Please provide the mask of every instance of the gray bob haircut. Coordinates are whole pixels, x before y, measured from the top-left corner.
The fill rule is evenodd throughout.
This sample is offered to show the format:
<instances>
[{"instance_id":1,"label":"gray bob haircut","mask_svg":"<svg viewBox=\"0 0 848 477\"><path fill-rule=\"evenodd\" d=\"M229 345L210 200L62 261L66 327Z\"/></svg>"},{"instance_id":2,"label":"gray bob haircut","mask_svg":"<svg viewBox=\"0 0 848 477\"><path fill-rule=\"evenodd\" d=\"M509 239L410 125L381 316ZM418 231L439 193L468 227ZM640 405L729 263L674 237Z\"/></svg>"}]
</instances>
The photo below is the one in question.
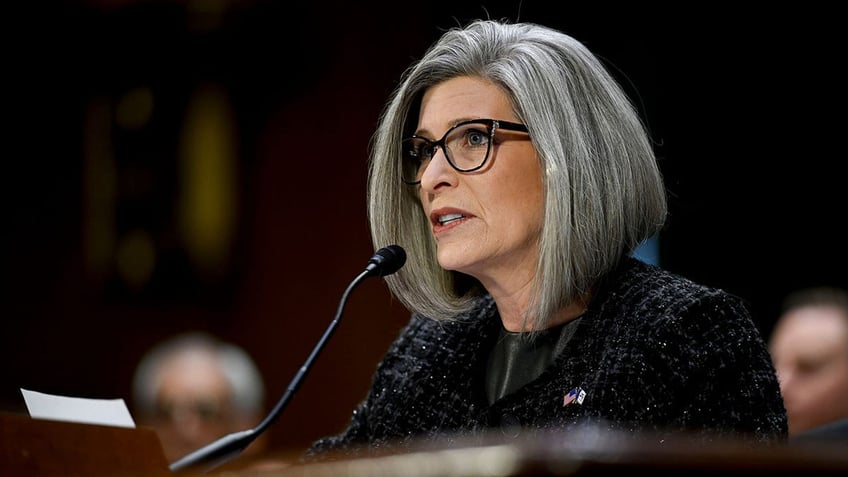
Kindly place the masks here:
<instances>
[{"instance_id":1,"label":"gray bob haircut","mask_svg":"<svg viewBox=\"0 0 848 477\"><path fill-rule=\"evenodd\" d=\"M385 279L392 293L408 310L436 319L449 319L469 310L485 291L472 277L440 268L436 256L436 244L418 197L418 189L401 181L401 140L415 129L422 95L429 87L459 76L478 77L499 85L510 99L516 115L527 126L544 175L545 209L533 300L524 318L536 330L547 328L548 316L580 298L640 244L663 229L668 211L664 184L648 133L626 93L594 54L577 40L557 30L535 24L480 20L446 31L424 56L404 72L402 80L384 109L370 147L368 186L368 209L373 245L398 244L405 248L408 257L405 267Z\"/></svg>"}]
</instances>

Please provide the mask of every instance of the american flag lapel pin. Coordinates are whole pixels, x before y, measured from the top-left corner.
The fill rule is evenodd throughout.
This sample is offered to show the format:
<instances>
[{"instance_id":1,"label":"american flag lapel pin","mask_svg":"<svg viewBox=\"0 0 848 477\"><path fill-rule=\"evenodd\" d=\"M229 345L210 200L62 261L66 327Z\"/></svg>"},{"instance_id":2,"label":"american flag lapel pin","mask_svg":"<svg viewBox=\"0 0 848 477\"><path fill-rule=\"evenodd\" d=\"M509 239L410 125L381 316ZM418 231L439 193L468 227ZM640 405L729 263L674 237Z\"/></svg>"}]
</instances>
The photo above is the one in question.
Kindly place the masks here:
<instances>
[{"instance_id":1,"label":"american flag lapel pin","mask_svg":"<svg viewBox=\"0 0 848 477\"><path fill-rule=\"evenodd\" d=\"M575 401L579 404L582 404L586 396L586 392L580 387L576 387L564 395L563 402L563 407L564 407Z\"/></svg>"}]
</instances>

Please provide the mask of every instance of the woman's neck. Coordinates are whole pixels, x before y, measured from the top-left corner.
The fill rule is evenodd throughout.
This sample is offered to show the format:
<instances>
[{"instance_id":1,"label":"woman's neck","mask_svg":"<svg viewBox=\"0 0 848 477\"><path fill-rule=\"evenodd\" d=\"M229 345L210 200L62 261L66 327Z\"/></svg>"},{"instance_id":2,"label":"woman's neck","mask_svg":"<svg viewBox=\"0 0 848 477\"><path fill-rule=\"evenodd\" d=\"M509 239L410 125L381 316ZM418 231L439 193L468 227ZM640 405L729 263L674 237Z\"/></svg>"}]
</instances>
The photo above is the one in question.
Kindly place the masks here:
<instances>
[{"instance_id":1,"label":"woman's neck","mask_svg":"<svg viewBox=\"0 0 848 477\"><path fill-rule=\"evenodd\" d=\"M533 330L534 324L532 320L525 319L530 302L531 291L529 287L525 287L517 292L510 294L489 290L497 306L504 329L511 332L527 332ZM582 297L556 312L547 322L545 328L551 328L566 323L580 316L586 311L591 296L588 292Z\"/></svg>"}]
</instances>

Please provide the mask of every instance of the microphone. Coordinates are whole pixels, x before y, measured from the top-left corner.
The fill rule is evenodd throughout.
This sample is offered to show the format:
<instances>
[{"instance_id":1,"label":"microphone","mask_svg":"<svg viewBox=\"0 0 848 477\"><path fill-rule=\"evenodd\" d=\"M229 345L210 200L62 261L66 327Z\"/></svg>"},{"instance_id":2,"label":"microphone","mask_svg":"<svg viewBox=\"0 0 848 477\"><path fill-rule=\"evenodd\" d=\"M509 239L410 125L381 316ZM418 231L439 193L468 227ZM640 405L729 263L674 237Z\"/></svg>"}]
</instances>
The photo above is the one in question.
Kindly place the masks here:
<instances>
[{"instance_id":1,"label":"microphone","mask_svg":"<svg viewBox=\"0 0 848 477\"><path fill-rule=\"evenodd\" d=\"M192 452L169 465L170 471L177 472L207 464L207 471L214 469L236 456L268 428L280 415L302 382L316 358L336 328L349 295L364 279L373 276L385 276L397 272L406 262L406 254L404 249L397 245L390 245L380 249L370 258L364 271L354 278L343 293L334 318L306 360L290 383L283 395L265 419L254 428L228 434L199 449Z\"/></svg>"},{"instance_id":2,"label":"microphone","mask_svg":"<svg viewBox=\"0 0 848 477\"><path fill-rule=\"evenodd\" d=\"M366 268L366 272L372 273L377 273L381 276L389 275L394 273L404 265L406 260L406 254L404 249L397 245L390 245L380 249L370 259Z\"/></svg>"}]
</instances>

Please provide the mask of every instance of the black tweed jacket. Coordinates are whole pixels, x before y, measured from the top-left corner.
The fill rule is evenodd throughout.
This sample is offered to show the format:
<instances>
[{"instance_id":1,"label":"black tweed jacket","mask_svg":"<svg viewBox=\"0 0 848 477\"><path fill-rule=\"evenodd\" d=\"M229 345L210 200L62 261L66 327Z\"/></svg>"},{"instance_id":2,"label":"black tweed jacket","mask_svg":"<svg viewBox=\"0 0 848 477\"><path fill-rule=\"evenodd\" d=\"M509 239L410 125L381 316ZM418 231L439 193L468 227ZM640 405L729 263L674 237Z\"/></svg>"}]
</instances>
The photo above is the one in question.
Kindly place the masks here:
<instances>
[{"instance_id":1,"label":"black tweed jacket","mask_svg":"<svg viewBox=\"0 0 848 477\"><path fill-rule=\"evenodd\" d=\"M709 441L721 437L743 438L754 443L775 443L787 440L787 419L774 370L764 341L742 300L721 290L710 288L629 257L605 282L583 316L566 348L540 377L491 405L487 402L484 381L487 360L501 326L496 306L490 297L483 297L474 312L449 323L414 315L378 365L369 394L354 411L348 427L340 434L317 440L304 455L308 458L330 451L341 452L356 448L387 449L410 441L453 439L496 432L514 435L591 425L615 431L646 433L657 436L694 433Z\"/></svg>"}]
</instances>

